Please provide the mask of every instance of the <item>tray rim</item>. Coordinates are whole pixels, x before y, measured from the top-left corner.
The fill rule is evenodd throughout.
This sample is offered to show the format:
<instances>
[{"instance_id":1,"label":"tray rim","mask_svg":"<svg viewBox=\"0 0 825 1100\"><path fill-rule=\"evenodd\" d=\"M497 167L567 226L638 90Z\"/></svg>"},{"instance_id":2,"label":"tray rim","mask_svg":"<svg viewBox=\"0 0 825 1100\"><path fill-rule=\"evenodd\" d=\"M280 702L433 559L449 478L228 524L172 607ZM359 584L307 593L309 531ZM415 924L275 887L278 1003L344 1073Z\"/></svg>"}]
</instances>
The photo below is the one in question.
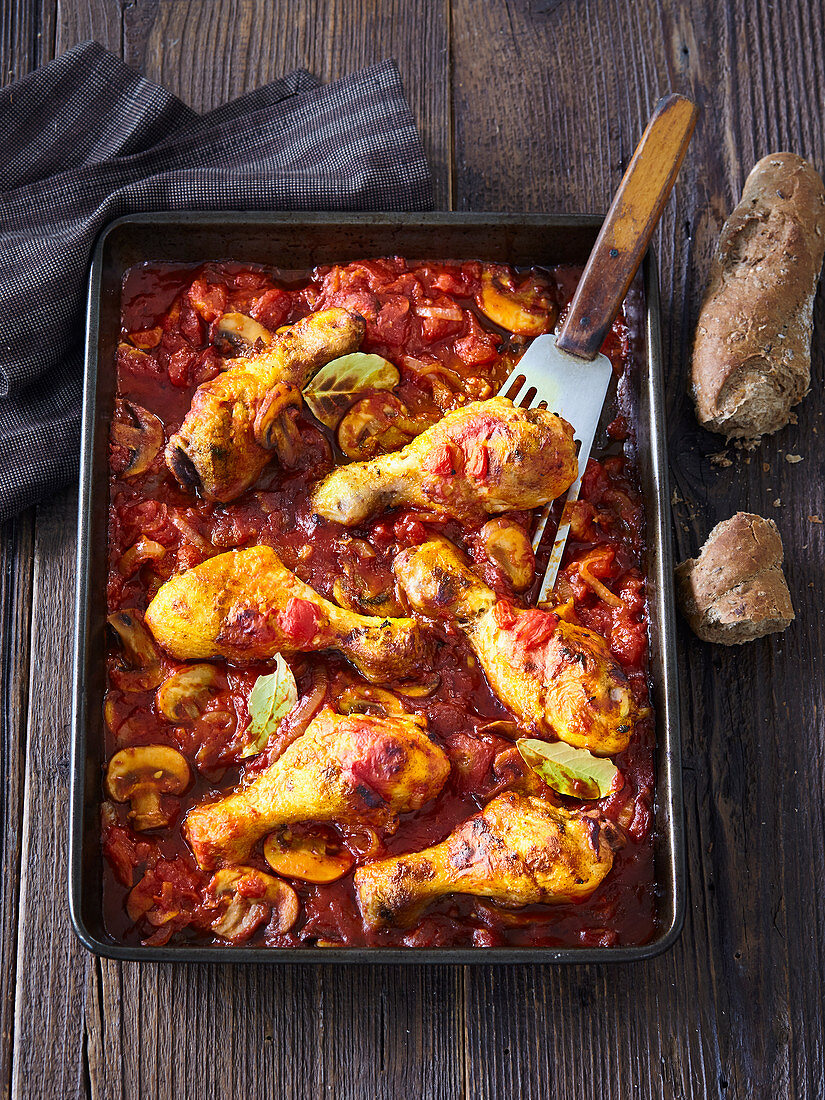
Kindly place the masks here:
<instances>
[{"instance_id":1,"label":"tray rim","mask_svg":"<svg viewBox=\"0 0 825 1100\"><path fill-rule=\"evenodd\" d=\"M685 918L685 850L678 673L676 658L672 539L668 506L670 498L666 443L658 271L653 248L648 250L643 264L645 363L650 372L648 383L651 422L650 457L653 479L658 488L656 515L646 515L648 538L657 538L660 548L653 568L665 624L659 642L662 653L662 724L667 733L658 762L655 793L657 804L666 791L669 811L662 839L668 846L672 870L672 913L669 925L647 944L610 947L385 948L296 948L196 946L146 947L103 940L89 930L82 914L86 744L84 655L86 639L85 618L89 600L88 576L93 485L93 456L102 274L106 246L111 235L122 225L229 225L302 223L359 226L517 226L598 229L603 219L600 215L487 212L362 213L299 211L215 211L183 210L126 214L111 220L98 236L89 271L86 322L73 655L70 785L69 903L72 931L92 954L121 961L285 964L472 965L625 963L650 959L670 949L680 936Z\"/></svg>"}]
</instances>

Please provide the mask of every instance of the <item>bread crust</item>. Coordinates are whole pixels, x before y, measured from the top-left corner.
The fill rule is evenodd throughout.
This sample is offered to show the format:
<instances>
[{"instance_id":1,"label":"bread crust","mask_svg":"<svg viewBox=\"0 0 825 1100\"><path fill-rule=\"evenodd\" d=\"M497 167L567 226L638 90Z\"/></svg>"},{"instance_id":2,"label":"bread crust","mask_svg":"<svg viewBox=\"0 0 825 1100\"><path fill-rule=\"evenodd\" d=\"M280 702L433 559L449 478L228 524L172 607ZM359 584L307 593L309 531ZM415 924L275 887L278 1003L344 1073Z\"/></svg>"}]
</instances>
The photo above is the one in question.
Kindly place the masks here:
<instances>
[{"instance_id":1,"label":"bread crust","mask_svg":"<svg viewBox=\"0 0 825 1100\"><path fill-rule=\"evenodd\" d=\"M755 514L739 512L729 519L716 525L709 535L697 558L685 560L676 567L677 596L682 611L695 633L704 640L728 645L741 644L769 633L784 630L794 618L791 598L782 570L783 548L780 534L774 522Z\"/></svg>"},{"instance_id":2,"label":"bread crust","mask_svg":"<svg viewBox=\"0 0 825 1100\"><path fill-rule=\"evenodd\" d=\"M724 225L712 264L694 341L691 374L691 388L699 423L728 437L754 441L787 425L793 407L806 394L810 384L810 346L813 323L813 302L825 252L825 190L821 177L807 161L795 154L782 151L759 160L747 178L741 200Z\"/></svg>"}]
</instances>

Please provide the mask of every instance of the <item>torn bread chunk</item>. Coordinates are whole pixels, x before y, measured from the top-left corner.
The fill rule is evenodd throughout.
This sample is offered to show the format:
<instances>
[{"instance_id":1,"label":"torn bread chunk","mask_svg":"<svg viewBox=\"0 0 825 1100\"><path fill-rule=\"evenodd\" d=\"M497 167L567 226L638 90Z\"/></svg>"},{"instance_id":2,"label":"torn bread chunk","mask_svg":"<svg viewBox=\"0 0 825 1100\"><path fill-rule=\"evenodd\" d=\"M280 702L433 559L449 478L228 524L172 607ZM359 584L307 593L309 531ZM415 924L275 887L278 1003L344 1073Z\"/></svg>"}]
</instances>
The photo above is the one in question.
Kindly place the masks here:
<instances>
[{"instance_id":1,"label":"torn bread chunk","mask_svg":"<svg viewBox=\"0 0 825 1100\"><path fill-rule=\"evenodd\" d=\"M810 385L813 303L825 252L825 189L818 173L809 163L795 153L780 152L760 159L747 178L741 200L723 226L697 325L691 367L691 389L699 422L709 429L749 443L788 424L792 407L804 397Z\"/></svg>"},{"instance_id":2,"label":"torn bread chunk","mask_svg":"<svg viewBox=\"0 0 825 1100\"><path fill-rule=\"evenodd\" d=\"M790 595L782 570L783 548L780 534L775 523L758 515L740 512L713 527L697 558L687 560L678 565L675 572L680 607L694 632L703 640L729 645L740 644L770 633L784 630L795 617Z\"/></svg>"}]
</instances>

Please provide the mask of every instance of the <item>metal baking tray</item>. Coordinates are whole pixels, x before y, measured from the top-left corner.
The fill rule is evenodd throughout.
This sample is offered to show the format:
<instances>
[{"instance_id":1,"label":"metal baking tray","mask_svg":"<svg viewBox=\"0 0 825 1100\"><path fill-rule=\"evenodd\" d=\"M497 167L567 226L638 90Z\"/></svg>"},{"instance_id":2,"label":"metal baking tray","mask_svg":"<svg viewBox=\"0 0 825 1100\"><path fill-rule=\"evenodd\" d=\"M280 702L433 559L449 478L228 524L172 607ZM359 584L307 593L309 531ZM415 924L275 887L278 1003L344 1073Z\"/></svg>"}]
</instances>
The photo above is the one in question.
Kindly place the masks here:
<instances>
[{"instance_id":1,"label":"metal baking tray","mask_svg":"<svg viewBox=\"0 0 825 1100\"><path fill-rule=\"evenodd\" d=\"M647 576L651 620L650 648L656 727L655 872L656 934L642 946L572 948L440 948L436 949L207 947L193 945L154 947L122 946L104 928L99 811L103 767L108 493L108 437L115 396L115 351L119 336L121 279L128 267L143 261L194 262L227 259L294 269L396 253L411 259L481 259L527 266L585 262L602 221L598 217L455 213L395 214L173 212L127 216L112 222L97 241L89 281L80 485L74 660L70 878L70 909L74 928L83 945L101 955L124 960L304 963L582 963L634 961L665 951L678 938L684 915L684 841L668 478L666 458L657 271L650 253L636 286L636 334L630 390L637 417L638 468L646 508Z\"/></svg>"}]
</instances>

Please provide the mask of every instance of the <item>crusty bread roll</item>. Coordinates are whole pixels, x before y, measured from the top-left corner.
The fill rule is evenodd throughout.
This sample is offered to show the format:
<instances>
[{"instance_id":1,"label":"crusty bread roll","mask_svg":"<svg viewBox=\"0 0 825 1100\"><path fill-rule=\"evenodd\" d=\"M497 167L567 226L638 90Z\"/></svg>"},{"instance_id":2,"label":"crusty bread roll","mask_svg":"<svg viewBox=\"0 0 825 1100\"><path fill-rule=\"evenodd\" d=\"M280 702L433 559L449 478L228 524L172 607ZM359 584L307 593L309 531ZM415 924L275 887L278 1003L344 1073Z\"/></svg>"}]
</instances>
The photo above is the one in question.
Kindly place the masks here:
<instances>
[{"instance_id":1,"label":"crusty bread roll","mask_svg":"<svg viewBox=\"0 0 825 1100\"><path fill-rule=\"evenodd\" d=\"M684 561L675 570L680 607L695 633L704 640L730 645L739 644L786 628L794 617L790 594L782 571L783 551L781 537L774 522L754 514L740 512L713 528L697 558Z\"/></svg>"},{"instance_id":2,"label":"crusty bread roll","mask_svg":"<svg viewBox=\"0 0 825 1100\"><path fill-rule=\"evenodd\" d=\"M759 160L746 180L741 201L725 223L711 268L710 279L699 317L693 350L691 386L698 419L703 426L729 437L752 441L783 427L789 421L791 408L803 398L810 384L810 353L813 302L825 251L825 189L818 173L800 156L782 151Z\"/></svg>"}]
</instances>

